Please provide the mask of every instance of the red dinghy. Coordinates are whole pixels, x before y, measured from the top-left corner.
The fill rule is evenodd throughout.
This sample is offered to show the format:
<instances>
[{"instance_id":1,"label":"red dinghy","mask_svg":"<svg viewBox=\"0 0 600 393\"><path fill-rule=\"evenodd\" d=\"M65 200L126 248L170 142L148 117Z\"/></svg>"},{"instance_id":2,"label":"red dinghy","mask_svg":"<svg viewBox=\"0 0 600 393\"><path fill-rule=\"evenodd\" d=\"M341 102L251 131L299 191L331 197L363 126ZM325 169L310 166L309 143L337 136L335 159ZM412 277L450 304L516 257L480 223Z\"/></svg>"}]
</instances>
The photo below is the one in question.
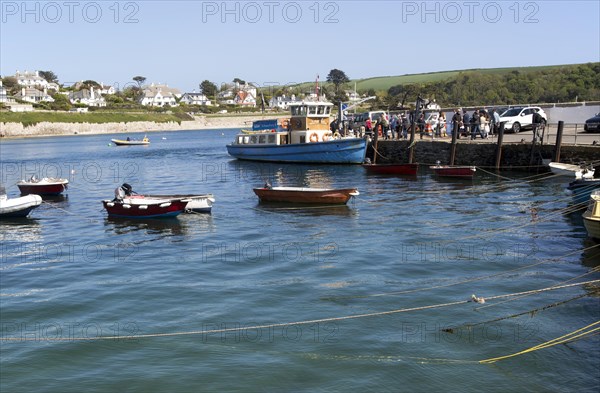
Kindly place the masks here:
<instances>
[{"instance_id":1,"label":"red dinghy","mask_svg":"<svg viewBox=\"0 0 600 393\"><path fill-rule=\"evenodd\" d=\"M412 163L410 164L362 164L362 167L366 169L368 173L380 174L401 175L410 175L412 176L417 175L419 163Z\"/></svg>"},{"instance_id":2,"label":"red dinghy","mask_svg":"<svg viewBox=\"0 0 600 393\"><path fill-rule=\"evenodd\" d=\"M104 207L107 211L109 216L114 217L139 218L150 218L173 217L178 215L184 211L187 204L187 200L175 199L163 199L147 198L139 196L127 197L120 200L103 200Z\"/></svg>"},{"instance_id":3,"label":"red dinghy","mask_svg":"<svg viewBox=\"0 0 600 393\"><path fill-rule=\"evenodd\" d=\"M173 217L178 215L186 209L187 203L191 200L181 197L145 197L134 192L129 184L125 183L115 190L115 198L112 200L103 200L103 205L110 217L141 218L152 218Z\"/></svg>"},{"instance_id":4,"label":"red dinghy","mask_svg":"<svg viewBox=\"0 0 600 393\"><path fill-rule=\"evenodd\" d=\"M450 177L467 178L471 178L475 175L476 167L474 166L467 166L435 165L430 167L435 173L438 177Z\"/></svg>"},{"instance_id":5,"label":"red dinghy","mask_svg":"<svg viewBox=\"0 0 600 393\"><path fill-rule=\"evenodd\" d=\"M354 188L346 189L323 189L313 188L291 187L265 187L252 189L262 202L292 203L299 204L339 205L346 204L351 197L359 195L358 190Z\"/></svg>"},{"instance_id":6,"label":"red dinghy","mask_svg":"<svg viewBox=\"0 0 600 393\"><path fill-rule=\"evenodd\" d=\"M22 195L34 194L41 195L58 195L68 188L68 180L60 178L46 178L38 179L33 175L28 181L22 180L16 183Z\"/></svg>"}]
</instances>

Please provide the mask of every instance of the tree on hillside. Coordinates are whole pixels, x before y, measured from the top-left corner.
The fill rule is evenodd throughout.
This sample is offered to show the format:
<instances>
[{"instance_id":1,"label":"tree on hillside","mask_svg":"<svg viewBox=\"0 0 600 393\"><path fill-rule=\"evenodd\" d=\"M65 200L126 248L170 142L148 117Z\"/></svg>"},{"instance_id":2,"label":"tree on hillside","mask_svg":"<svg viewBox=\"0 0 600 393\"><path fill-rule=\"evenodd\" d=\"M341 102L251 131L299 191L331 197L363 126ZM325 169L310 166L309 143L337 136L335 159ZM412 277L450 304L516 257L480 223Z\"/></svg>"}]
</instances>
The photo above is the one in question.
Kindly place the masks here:
<instances>
[{"instance_id":1,"label":"tree on hillside","mask_svg":"<svg viewBox=\"0 0 600 393\"><path fill-rule=\"evenodd\" d=\"M241 79L236 77L236 78L233 79L233 82L234 84L237 83L241 85L245 85L246 83L245 81Z\"/></svg>"},{"instance_id":2,"label":"tree on hillside","mask_svg":"<svg viewBox=\"0 0 600 393\"><path fill-rule=\"evenodd\" d=\"M350 81L347 75L343 71L336 69L332 69L327 76L326 81L334 84L334 92L337 97L340 93L340 89L344 86L342 85Z\"/></svg>"},{"instance_id":3,"label":"tree on hillside","mask_svg":"<svg viewBox=\"0 0 600 393\"><path fill-rule=\"evenodd\" d=\"M411 102L416 100L418 93L419 87L415 84L408 84L404 85L397 85L393 86L388 89L388 95L392 97L396 100L398 106L402 108L406 107L407 101Z\"/></svg>"},{"instance_id":4,"label":"tree on hillside","mask_svg":"<svg viewBox=\"0 0 600 393\"><path fill-rule=\"evenodd\" d=\"M79 83L78 86L79 89L88 89L88 90L92 87L97 88L101 88L101 85L97 82L93 80L86 80L84 81Z\"/></svg>"},{"instance_id":5,"label":"tree on hillside","mask_svg":"<svg viewBox=\"0 0 600 393\"><path fill-rule=\"evenodd\" d=\"M72 107L71 103L66 95L57 93L57 94L52 95L54 102L49 103L49 108L52 110L58 110L67 111Z\"/></svg>"},{"instance_id":6,"label":"tree on hillside","mask_svg":"<svg viewBox=\"0 0 600 393\"><path fill-rule=\"evenodd\" d=\"M2 82L3 86L10 94L14 94L18 88L17 80L15 77L11 76L7 76L7 77L2 78Z\"/></svg>"},{"instance_id":7,"label":"tree on hillside","mask_svg":"<svg viewBox=\"0 0 600 393\"><path fill-rule=\"evenodd\" d=\"M201 91L206 97L210 98L214 98L218 90L217 85L207 80L204 80L199 86Z\"/></svg>"},{"instance_id":8,"label":"tree on hillside","mask_svg":"<svg viewBox=\"0 0 600 393\"><path fill-rule=\"evenodd\" d=\"M58 83L58 76L53 72L49 70L47 71L39 71L39 76L45 79L47 82L52 83Z\"/></svg>"},{"instance_id":9,"label":"tree on hillside","mask_svg":"<svg viewBox=\"0 0 600 393\"><path fill-rule=\"evenodd\" d=\"M146 79L146 77L140 76L136 76L132 78L138 85L138 89L140 90L142 89L142 85L145 83Z\"/></svg>"}]
</instances>

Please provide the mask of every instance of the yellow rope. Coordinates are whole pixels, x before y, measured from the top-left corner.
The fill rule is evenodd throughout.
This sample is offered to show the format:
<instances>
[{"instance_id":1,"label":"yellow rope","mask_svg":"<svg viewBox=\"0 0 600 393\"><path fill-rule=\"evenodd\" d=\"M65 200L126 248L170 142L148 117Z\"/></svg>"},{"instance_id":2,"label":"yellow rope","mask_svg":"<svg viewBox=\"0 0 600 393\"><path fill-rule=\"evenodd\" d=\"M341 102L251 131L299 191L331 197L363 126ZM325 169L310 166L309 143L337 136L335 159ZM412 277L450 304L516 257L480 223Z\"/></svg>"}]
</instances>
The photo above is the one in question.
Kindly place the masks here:
<instances>
[{"instance_id":1,"label":"yellow rope","mask_svg":"<svg viewBox=\"0 0 600 393\"><path fill-rule=\"evenodd\" d=\"M599 328L595 328L579 334L578 333L594 326L600 324L600 321L598 321L579 329L572 332L562 336L519 352L503 356L481 360L478 362L481 364L488 364L493 363L497 361L502 360L520 355L538 350L547 348L556 345L569 342L586 336L596 332L600 331L600 326Z\"/></svg>"}]
</instances>

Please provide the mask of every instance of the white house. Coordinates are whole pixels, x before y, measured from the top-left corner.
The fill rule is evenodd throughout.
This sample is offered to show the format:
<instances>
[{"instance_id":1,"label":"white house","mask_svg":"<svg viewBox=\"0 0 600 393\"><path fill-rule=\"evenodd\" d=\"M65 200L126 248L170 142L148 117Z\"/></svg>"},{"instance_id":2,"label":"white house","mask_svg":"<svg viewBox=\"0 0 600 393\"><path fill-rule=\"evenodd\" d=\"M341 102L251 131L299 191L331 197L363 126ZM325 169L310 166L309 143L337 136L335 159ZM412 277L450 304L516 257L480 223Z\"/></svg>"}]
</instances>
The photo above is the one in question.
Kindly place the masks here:
<instances>
[{"instance_id":1,"label":"white house","mask_svg":"<svg viewBox=\"0 0 600 393\"><path fill-rule=\"evenodd\" d=\"M361 96L355 91L350 90L346 90L345 93L347 96L349 101L352 102L360 101L361 100Z\"/></svg>"},{"instance_id":2,"label":"white house","mask_svg":"<svg viewBox=\"0 0 600 393\"><path fill-rule=\"evenodd\" d=\"M69 93L68 98L72 104L83 104L92 107L105 107L106 103L105 99L91 86L89 90L85 89Z\"/></svg>"},{"instance_id":3,"label":"white house","mask_svg":"<svg viewBox=\"0 0 600 393\"><path fill-rule=\"evenodd\" d=\"M181 97L181 92L177 89L168 87L167 85L159 84L152 84L143 90L143 94L140 100L140 104L146 106L157 106L161 107L166 105L173 106L178 106L176 98Z\"/></svg>"},{"instance_id":4,"label":"white house","mask_svg":"<svg viewBox=\"0 0 600 393\"><path fill-rule=\"evenodd\" d=\"M221 92L218 95L219 102L222 104L232 105L247 106L251 106L256 107L256 102L257 92L256 88L248 84L241 85L237 83L234 87L229 87L228 89Z\"/></svg>"},{"instance_id":5,"label":"white house","mask_svg":"<svg viewBox=\"0 0 600 393\"><path fill-rule=\"evenodd\" d=\"M49 90L53 90L55 92L59 92L60 88L60 87L57 83L51 82L53 83L48 83L48 85L47 89Z\"/></svg>"},{"instance_id":6,"label":"white house","mask_svg":"<svg viewBox=\"0 0 600 393\"><path fill-rule=\"evenodd\" d=\"M5 89L2 83L2 80L0 80L0 103L7 103L8 101L8 97L6 87Z\"/></svg>"},{"instance_id":7,"label":"white house","mask_svg":"<svg viewBox=\"0 0 600 393\"><path fill-rule=\"evenodd\" d=\"M24 101L32 103L49 102L54 102L54 99L47 93L47 89L44 88L43 91L37 89L32 87L27 88L23 87L19 93L15 94L15 98Z\"/></svg>"},{"instance_id":8,"label":"white house","mask_svg":"<svg viewBox=\"0 0 600 393\"><path fill-rule=\"evenodd\" d=\"M239 90L236 95L233 101L235 105L256 107L256 89L250 89L250 91L243 90Z\"/></svg>"},{"instance_id":9,"label":"white house","mask_svg":"<svg viewBox=\"0 0 600 393\"><path fill-rule=\"evenodd\" d=\"M111 85L106 85L101 82L100 84L100 88L99 93L102 95L111 95L116 94L116 89Z\"/></svg>"},{"instance_id":10,"label":"white house","mask_svg":"<svg viewBox=\"0 0 600 393\"><path fill-rule=\"evenodd\" d=\"M282 110L286 110L289 109L289 105L292 103L297 102L295 95L291 94L293 95L291 97L287 97L284 95L271 98L269 102L269 107L272 108L277 108Z\"/></svg>"},{"instance_id":11,"label":"white house","mask_svg":"<svg viewBox=\"0 0 600 393\"><path fill-rule=\"evenodd\" d=\"M184 93L180 99L180 103L184 103L190 105L203 105L210 106L213 104L212 103L204 94L200 93L193 92L191 93Z\"/></svg>"},{"instance_id":12,"label":"white house","mask_svg":"<svg viewBox=\"0 0 600 393\"><path fill-rule=\"evenodd\" d=\"M48 88L48 82L44 78L39 75L39 71L31 72L27 71L21 72L17 70L15 76L14 76L18 84L22 86L46 89Z\"/></svg>"}]
</instances>

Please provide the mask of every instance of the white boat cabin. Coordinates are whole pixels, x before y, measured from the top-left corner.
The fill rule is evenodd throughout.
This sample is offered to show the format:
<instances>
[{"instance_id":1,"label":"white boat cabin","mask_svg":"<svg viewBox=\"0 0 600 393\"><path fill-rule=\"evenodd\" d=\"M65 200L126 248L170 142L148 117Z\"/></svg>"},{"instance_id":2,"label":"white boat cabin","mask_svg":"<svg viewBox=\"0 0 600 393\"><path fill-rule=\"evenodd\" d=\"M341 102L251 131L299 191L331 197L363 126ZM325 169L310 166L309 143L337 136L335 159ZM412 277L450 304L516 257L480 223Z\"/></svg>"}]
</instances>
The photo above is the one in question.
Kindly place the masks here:
<instances>
[{"instance_id":1,"label":"white boat cabin","mask_svg":"<svg viewBox=\"0 0 600 393\"><path fill-rule=\"evenodd\" d=\"M277 145L298 144L324 142L332 140L335 135L330 131L330 117L333 104L328 102L318 102L306 102L290 104L290 120L284 121L281 127L264 130L241 133L237 135L234 144L241 145ZM338 134L334 137L339 138Z\"/></svg>"}]
</instances>

